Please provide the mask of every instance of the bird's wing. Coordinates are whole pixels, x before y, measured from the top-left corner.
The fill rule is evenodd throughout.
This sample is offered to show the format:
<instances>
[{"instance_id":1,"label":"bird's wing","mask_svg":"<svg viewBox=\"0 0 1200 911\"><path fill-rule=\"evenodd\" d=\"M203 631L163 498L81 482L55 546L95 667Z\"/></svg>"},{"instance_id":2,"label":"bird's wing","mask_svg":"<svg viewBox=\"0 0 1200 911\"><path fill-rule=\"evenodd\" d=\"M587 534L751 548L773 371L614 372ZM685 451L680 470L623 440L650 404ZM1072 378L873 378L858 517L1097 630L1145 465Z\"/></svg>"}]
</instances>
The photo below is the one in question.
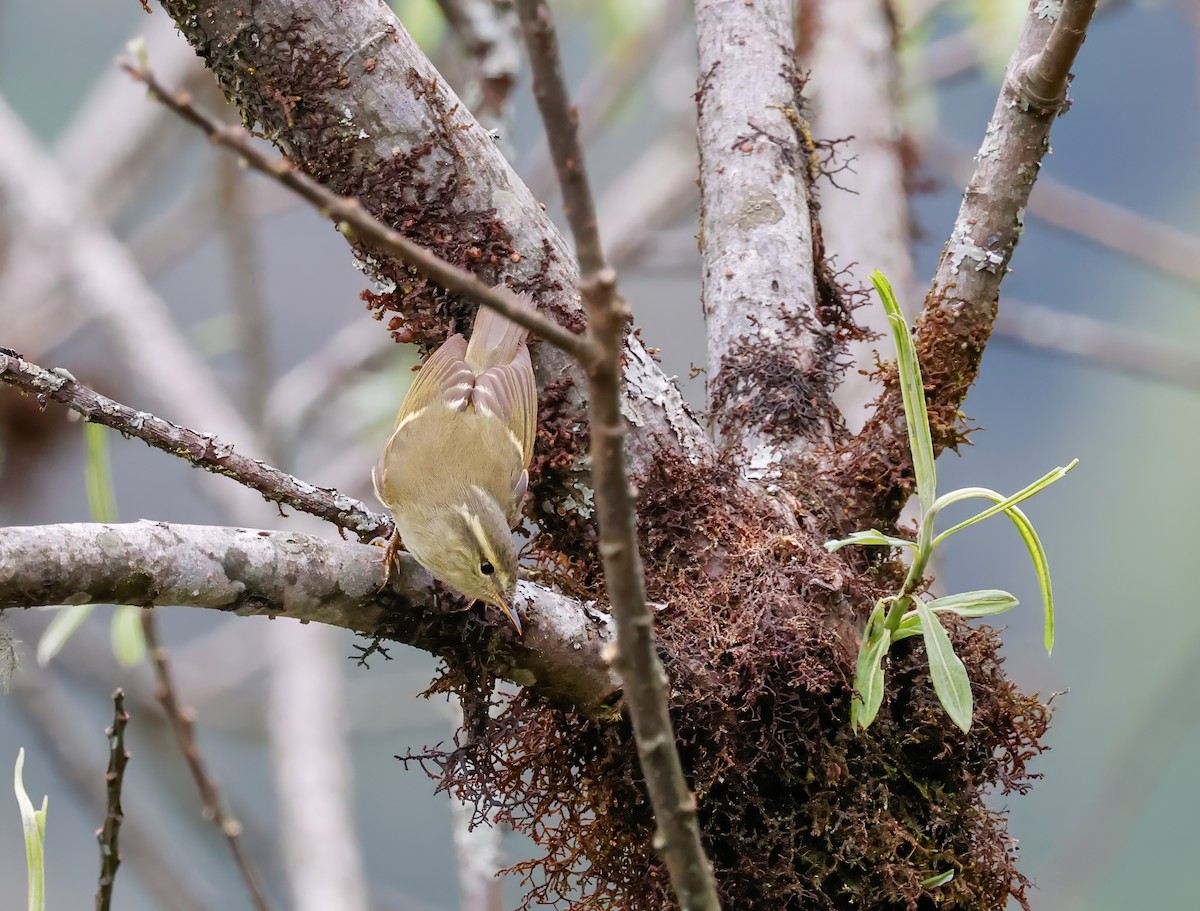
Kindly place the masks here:
<instances>
[{"instance_id":1,"label":"bird's wing","mask_svg":"<svg viewBox=\"0 0 1200 911\"><path fill-rule=\"evenodd\" d=\"M448 405L461 411L466 407L474 380L473 374L465 363L466 341L462 335L456 334L449 337L426 361L416 375L397 414L393 427L393 433L408 419L440 398ZM455 401L462 398L461 404Z\"/></svg>"},{"instance_id":2,"label":"bird's wing","mask_svg":"<svg viewBox=\"0 0 1200 911\"><path fill-rule=\"evenodd\" d=\"M487 368L475 378L475 390L472 397L477 413L498 417L514 434L523 454L522 469L531 462L536 435L537 419L536 385L528 348L523 344L518 347L511 363Z\"/></svg>"}]
</instances>

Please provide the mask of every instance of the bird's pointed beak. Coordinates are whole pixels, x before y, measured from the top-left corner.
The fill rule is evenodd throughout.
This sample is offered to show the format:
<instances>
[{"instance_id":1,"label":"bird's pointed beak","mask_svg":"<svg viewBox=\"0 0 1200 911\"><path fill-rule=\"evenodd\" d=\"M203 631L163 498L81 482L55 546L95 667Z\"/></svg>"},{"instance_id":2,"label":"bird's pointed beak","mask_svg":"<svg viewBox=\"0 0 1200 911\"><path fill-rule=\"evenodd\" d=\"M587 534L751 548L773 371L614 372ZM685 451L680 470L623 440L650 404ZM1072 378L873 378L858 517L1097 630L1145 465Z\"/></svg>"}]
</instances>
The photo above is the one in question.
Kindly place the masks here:
<instances>
[{"instance_id":1,"label":"bird's pointed beak","mask_svg":"<svg viewBox=\"0 0 1200 911\"><path fill-rule=\"evenodd\" d=\"M497 592L497 604L512 623L516 629L519 636L523 636L523 629L515 609L510 606L507 599L501 594Z\"/></svg>"}]
</instances>

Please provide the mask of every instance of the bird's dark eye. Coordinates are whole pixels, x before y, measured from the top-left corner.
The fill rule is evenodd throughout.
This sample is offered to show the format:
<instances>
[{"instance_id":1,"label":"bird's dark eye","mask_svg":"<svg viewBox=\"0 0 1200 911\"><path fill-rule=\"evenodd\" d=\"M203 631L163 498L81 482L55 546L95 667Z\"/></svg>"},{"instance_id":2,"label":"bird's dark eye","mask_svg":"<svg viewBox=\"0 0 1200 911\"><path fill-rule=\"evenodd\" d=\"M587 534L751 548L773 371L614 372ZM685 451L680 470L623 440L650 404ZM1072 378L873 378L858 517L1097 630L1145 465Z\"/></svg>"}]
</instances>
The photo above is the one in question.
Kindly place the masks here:
<instances>
[{"instance_id":1,"label":"bird's dark eye","mask_svg":"<svg viewBox=\"0 0 1200 911\"><path fill-rule=\"evenodd\" d=\"M485 575L493 575L495 569L491 562L485 560L480 565L481 572Z\"/></svg>"}]
</instances>

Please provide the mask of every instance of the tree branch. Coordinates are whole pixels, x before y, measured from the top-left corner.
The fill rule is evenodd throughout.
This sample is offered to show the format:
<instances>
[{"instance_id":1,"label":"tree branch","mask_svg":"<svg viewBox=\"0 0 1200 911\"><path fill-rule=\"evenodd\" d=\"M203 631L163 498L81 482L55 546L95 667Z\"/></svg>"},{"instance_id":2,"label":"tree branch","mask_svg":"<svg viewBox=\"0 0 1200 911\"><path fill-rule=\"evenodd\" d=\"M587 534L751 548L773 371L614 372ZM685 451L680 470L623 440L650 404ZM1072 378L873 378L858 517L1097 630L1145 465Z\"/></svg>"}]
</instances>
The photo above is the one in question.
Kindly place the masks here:
<instances>
[{"instance_id":1,"label":"tree branch","mask_svg":"<svg viewBox=\"0 0 1200 911\"><path fill-rule=\"evenodd\" d=\"M409 240L367 212L356 199L337 195L298 170L287 159L271 158L252 142L249 134L240 127L227 127L199 111L185 92L173 92L161 84L149 70L126 62L124 67L132 76L145 84L155 98L187 122L198 128L215 144L233 151L252 168L284 185L336 222L340 231L400 260L434 280L441 287L494 310L580 360L589 355L582 337L523 305L513 292L502 286L493 287Z\"/></svg>"},{"instance_id":2,"label":"tree branch","mask_svg":"<svg viewBox=\"0 0 1200 911\"><path fill-rule=\"evenodd\" d=\"M112 892L117 870L121 862L119 846L119 836L124 814L121 803L121 795L125 769L130 755L125 747L124 735L129 716L124 707L124 692L119 688L113 693L114 711L113 723L106 731L109 742L109 762L105 778L106 784L107 805L103 824L96 834L100 849L101 861L99 879L95 905L96 911L107 911L111 908Z\"/></svg>"},{"instance_id":3,"label":"tree branch","mask_svg":"<svg viewBox=\"0 0 1200 911\"><path fill-rule=\"evenodd\" d=\"M794 62L794 33L791 0L757 0L753 4L713 0L696 0L700 78L696 96L700 153L702 296L708 335L709 392L721 440L741 449L748 476L771 476L788 456L831 444L840 436L841 419L829 395L838 372L831 332L817 315L816 268L808 183L809 147L801 117L800 82Z\"/></svg>"},{"instance_id":4,"label":"tree branch","mask_svg":"<svg viewBox=\"0 0 1200 911\"><path fill-rule=\"evenodd\" d=\"M713 870L702 845L697 816L697 802L685 779L670 715L669 681L656 650L653 616L646 603L644 571L638 543L636 515L624 458L625 427L620 405L623 343L630 312L616 292L616 274L604 260L578 129L578 118L565 87L554 24L545 0L515 0L533 72L535 94L556 168L581 268L581 292L588 316L588 336L600 354L588 367L590 412L590 454L605 585L617 630L615 667L619 671L657 827L655 847L666 863L671 883L681 907L690 911L720 911Z\"/></svg>"},{"instance_id":5,"label":"tree branch","mask_svg":"<svg viewBox=\"0 0 1200 911\"><path fill-rule=\"evenodd\" d=\"M836 264L839 282L870 288L869 275L875 268L885 273L900 299L914 310L917 284L910 249L912 230L902 151L903 130L897 109L900 83L894 17L889 0L839 0L815 4L815 36L800 35L800 42L812 41L812 94L815 111L813 133L836 143L833 151L842 167L829 179L837 183L821 194L820 222L826 253ZM889 331L886 315L881 307L863 307L853 315L875 338L851 342L846 353L851 366L838 387L834 397L852 431L860 429L869 416L870 406L880 390L875 380L864 373L878 360L880 348L890 353Z\"/></svg>"},{"instance_id":6,"label":"tree branch","mask_svg":"<svg viewBox=\"0 0 1200 911\"><path fill-rule=\"evenodd\" d=\"M1053 4L1038 3L1038 16L1054 20L1051 32L1040 52L1027 59L1015 73L1017 93L1034 106L1058 109L1065 99L1072 66L1085 38L1087 30L1097 5L1097 0L1065 0L1060 3L1056 19Z\"/></svg>"},{"instance_id":7,"label":"tree branch","mask_svg":"<svg viewBox=\"0 0 1200 911\"><path fill-rule=\"evenodd\" d=\"M385 576L379 548L295 533L142 521L128 525L72 524L0 528L0 609L73 603L175 605L220 610L246 616L279 616L326 624L407 644L434 654L487 651L493 672L588 714L602 713L621 687L600 652L612 636L607 618L585 605L525 581L518 586L518 605L526 630L520 640L505 627L485 625L457 599L445 596L425 570L401 552L389 590L380 592Z\"/></svg>"},{"instance_id":8,"label":"tree branch","mask_svg":"<svg viewBox=\"0 0 1200 911\"><path fill-rule=\"evenodd\" d=\"M1155 334L1077 314L1006 298L996 322L995 331L1000 338L1030 349L1062 355L1100 368L1156 380L1187 389L1200 390L1200 352L1167 341Z\"/></svg>"},{"instance_id":9,"label":"tree branch","mask_svg":"<svg viewBox=\"0 0 1200 911\"><path fill-rule=\"evenodd\" d=\"M996 316L1000 286L1021 233L1025 211L1040 164L1049 147L1049 132L1062 104L1045 105L1025 94L1025 71L1030 60L1053 61L1056 73L1042 67L1039 79L1064 81L1083 35L1069 39L1070 55L1066 55L1058 38L1052 55L1040 57L1056 27L1048 17L1052 5L1031 0L1024 27L976 160L976 166L926 299L916 332L916 350L922 366L935 451L956 446L962 438L959 408L973 383ZM911 466L901 398L893 373L870 421L856 438L827 460L825 469L841 494L837 522L846 529L895 517L911 489ZM1072 30L1088 20L1096 0L1063 0L1062 12Z\"/></svg>"},{"instance_id":10,"label":"tree branch","mask_svg":"<svg viewBox=\"0 0 1200 911\"><path fill-rule=\"evenodd\" d=\"M391 521L385 517L371 511L361 502L328 489L317 488L287 473L236 452L233 446L212 434L194 431L114 401L81 384L62 368L48 370L24 360L18 354L0 349L0 380L36 396L41 403L51 400L65 405L88 420L142 440L152 447L182 458L207 471L226 476L259 493L268 501L290 506L328 521L355 534L363 540L390 535Z\"/></svg>"},{"instance_id":11,"label":"tree branch","mask_svg":"<svg viewBox=\"0 0 1200 911\"><path fill-rule=\"evenodd\" d=\"M212 1L200 15L188 0L160 0L189 41L206 60L230 98L296 166L335 193L357 198L370 213L446 260L489 280L531 292L561 325L581 324L575 262L568 245L504 158L493 139L461 105L385 4L316 0L261 0L248 10L243 3ZM667 451L693 460L712 456L712 446L677 391L636 338L626 340L627 374L622 407L637 431L629 439L633 470L648 474ZM366 264L378 278L398 288L381 303L432 343L445 333L445 310L431 318L407 297L414 279L402 262L381 253ZM581 426L585 418L585 375L573 360L544 345L531 351L542 384L556 384L563 426ZM584 466L568 465L562 475L584 485Z\"/></svg>"},{"instance_id":12,"label":"tree branch","mask_svg":"<svg viewBox=\"0 0 1200 911\"><path fill-rule=\"evenodd\" d=\"M208 772L195 737L195 713L180 704L174 685L166 651L159 641L153 611L145 610L142 616L142 626L158 688L156 695L170 723L180 750L188 765L200 795L204 817L212 822L222 832L254 906L259 911L270 911L259 876L242 849L240 839L242 824L225 812L220 791Z\"/></svg>"},{"instance_id":13,"label":"tree branch","mask_svg":"<svg viewBox=\"0 0 1200 911\"><path fill-rule=\"evenodd\" d=\"M470 106L482 123L489 128L505 130L511 119L509 99L521 65L520 41L515 16L510 6L486 0L436 0L445 18L474 63L478 94L478 105L472 100Z\"/></svg>"}]
</instances>

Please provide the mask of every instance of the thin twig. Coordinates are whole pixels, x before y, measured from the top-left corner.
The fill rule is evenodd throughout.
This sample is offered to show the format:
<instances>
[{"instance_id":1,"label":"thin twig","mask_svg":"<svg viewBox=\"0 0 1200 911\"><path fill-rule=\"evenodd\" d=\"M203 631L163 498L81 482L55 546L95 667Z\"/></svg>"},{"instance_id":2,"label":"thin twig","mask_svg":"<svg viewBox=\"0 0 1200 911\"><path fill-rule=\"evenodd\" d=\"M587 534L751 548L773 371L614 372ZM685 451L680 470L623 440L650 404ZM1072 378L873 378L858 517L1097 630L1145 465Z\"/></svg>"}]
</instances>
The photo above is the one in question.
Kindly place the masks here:
<instances>
[{"instance_id":1,"label":"thin twig","mask_svg":"<svg viewBox=\"0 0 1200 911\"><path fill-rule=\"evenodd\" d=\"M646 83L648 70L661 61L670 48L672 40L681 40L688 35L683 23L690 5L679 0L665 0L655 21L611 50L581 81L573 93L581 142L586 143L611 121L632 89L641 89ZM518 170L535 196L545 198L556 190L550 175L554 166L545 137L538 137L533 146L524 153L518 163ZM610 248L610 258L618 259ZM607 231L611 226L604 222Z\"/></svg>"},{"instance_id":2,"label":"thin twig","mask_svg":"<svg viewBox=\"0 0 1200 911\"><path fill-rule=\"evenodd\" d=\"M203 808L203 815L217 826L225 837L234 860L256 911L270 911L259 877L244 853L239 838L242 828L238 821L224 812L220 791L207 771L195 737L194 712L180 705L174 686L167 653L158 638L153 610L148 608L142 612L142 627L146 639L158 689L156 695L171 724L178 746L188 765L198 789Z\"/></svg>"},{"instance_id":3,"label":"thin twig","mask_svg":"<svg viewBox=\"0 0 1200 911\"><path fill-rule=\"evenodd\" d=\"M44 754L73 794L77 802L99 817L107 812L106 800L95 786L95 769L87 759L92 745L80 732L86 730L90 721L57 674L47 672L28 661L11 684L11 705L29 721L29 730L44 744ZM125 851L124 866L146 894L151 906L172 911L214 911L206 901L193 858L187 852L187 848L167 834L171 829L160 804L144 801L132 808L121 829L121 840Z\"/></svg>"},{"instance_id":4,"label":"thin twig","mask_svg":"<svg viewBox=\"0 0 1200 911\"><path fill-rule=\"evenodd\" d=\"M555 31L548 7L540 0L517 0L516 5L533 73L533 89L563 197L563 206L575 243L582 283L607 268L603 255L593 199L588 182L578 135L579 119L577 109L572 105L562 72Z\"/></svg>"},{"instance_id":5,"label":"thin twig","mask_svg":"<svg viewBox=\"0 0 1200 911\"><path fill-rule=\"evenodd\" d=\"M544 0L515 0L533 71L534 91L561 184L564 206L574 236L581 269L580 288L588 316L589 336L600 355L588 366L592 478L606 587L617 630L616 667L620 675L658 829L654 846L663 858L681 907L690 911L715 911L720 907L713 870L701 843L696 801L685 779L669 712L668 679L656 652L652 615L646 603L643 566L637 540L636 516L625 465L624 422L620 409L621 355L629 310L616 292L616 273L605 263L577 129L578 123L565 86L553 22Z\"/></svg>"},{"instance_id":6,"label":"thin twig","mask_svg":"<svg viewBox=\"0 0 1200 911\"><path fill-rule=\"evenodd\" d=\"M125 747L124 735L129 716L124 707L124 693L119 687L113 694L114 711L113 724L107 730L110 757L106 777L107 808L103 823L96 836L99 844L101 860L98 887L95 906L97 911L109 911L116 873L121 861L119 849L119 835L124 816L121 801L121 795L125 770L130 755Z\"/></svg>"},{"instance_id":7,"label":"thin twig","mask_svg":"<svg viewBox=\"0 0 1200 911\"><path fill-rule=\"evenodd\" d=\"M367 540L390 533L391 523L386 517L371 511L361 502L328 489L317 488L287 473L236 452L233 446L211 434L194 431L114 401L81 384L62 368L48 370L24 360L14 352L0 351L0 381L24 390L36 396L41 403L50 400L62 403L89 421L109 426L127 436L137 437L152 447L180 457L205 470L228 477L260 493L268 501L290 506L328 521Z\"/></svg>"},{"instance_id":8,"label":"thin twig","mask_svg":"<svg viewBox=\"0 0 1200 911\"><path fill-rule=\"evenodd\" d=\"M356 199L340 196L299 171L288 159L271 157L254 144L249 133L240 127L223 125L198 110L186 92L173 92L163 86L149 70L127 62L122 65L131 76L147 85L153 98L161 102L187 122L197 127L214 143L235 152L251 167L286 186L338 223L339 230L401 260L447 290L495 310L540 338L581 360L590 359L591 351L586 339L529 308L512 292L503 286L493 287L415 243L368 213Z\"/></svg>"}]
</instances>

